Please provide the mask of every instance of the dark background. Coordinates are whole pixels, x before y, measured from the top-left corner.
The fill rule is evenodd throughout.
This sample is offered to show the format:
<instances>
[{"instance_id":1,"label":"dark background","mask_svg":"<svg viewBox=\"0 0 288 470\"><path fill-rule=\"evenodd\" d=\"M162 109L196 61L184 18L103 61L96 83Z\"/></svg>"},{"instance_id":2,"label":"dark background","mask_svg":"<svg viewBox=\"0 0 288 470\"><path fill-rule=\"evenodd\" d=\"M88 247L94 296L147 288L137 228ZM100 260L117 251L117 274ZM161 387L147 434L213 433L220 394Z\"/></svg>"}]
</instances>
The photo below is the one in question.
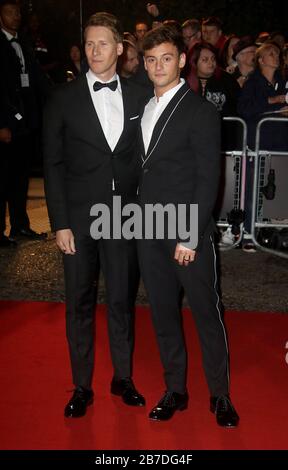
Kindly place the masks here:
<instances>
[{"instance_id":1,"label":"dark background","mask_svg":"<svg viewBox=\"0 0 288 470\"><path fill-rule=\"evenodd\" d=\"M155 3L159 4L161 12L166 19L175 18L181 22L192 17L200 19L206 16L217 15L224 21L223 29L226 34L234 32L239 35L250 34L256 34L260 31L267 31L282 30L287 36L288 22L288 2L281 0L180 0L163 0ZM71 43L80 42L79 9L80 0L22 0L24 20L31 8L38 13L41 22L43 33L49 45L56 53L61 55ZM82 0L84 25L87 18L96 11L108 11L117 15L121 20L125 30L133 31L136 20L152 20L146 12L146 1L140 0Z\"/></svg>"}]
</instances>

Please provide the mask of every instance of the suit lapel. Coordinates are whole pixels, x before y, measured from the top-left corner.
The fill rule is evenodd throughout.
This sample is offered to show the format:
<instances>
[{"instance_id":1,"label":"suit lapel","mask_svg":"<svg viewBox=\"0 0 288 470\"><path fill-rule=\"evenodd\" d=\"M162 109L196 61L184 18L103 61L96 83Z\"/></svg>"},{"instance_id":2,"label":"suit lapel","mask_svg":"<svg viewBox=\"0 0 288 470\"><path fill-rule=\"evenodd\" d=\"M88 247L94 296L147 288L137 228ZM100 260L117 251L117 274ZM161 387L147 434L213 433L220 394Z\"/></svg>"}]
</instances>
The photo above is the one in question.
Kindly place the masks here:
<instances>
[{"instance_id":1,"label":"suit lapel","mask_svg":"<svg viewBox=\"0 0 288 470\"><path fill-rule=\"evenodd\" d=\"M125 135L129 124L129 119L133 111L132 108L132 104L131 97L129 97L129 88L126 82L124 81L120 78L122 94L123 105L124 117L123 130L118 141L114 150L116 153L119 149L117 148L120 147L125 139Z\"/></svg>"},{"instance_id":2,"label":"suit lapel","mask_svg":"<svg viewBox=\"0 0 288 470\"><path fill-rule=\"evenodd\" d=\"M173 97L168 104L160 116L153 130L152 136L149 145L143 164L148 160L156 147L158 142L160 139L168 122L172 116L178 105L185 95L190 89L186 82L182 86ZM145 155L144 145L143 140L143 136L141 140L144 154Z\"/></svg>"},{"instance_id":3,"label":"suit lapel","mask_svg":"<svg viewBox=\"0 0 288 470\"><path fill-rule=\"evenodd\" d=\"M97 145L107 152L111 151L110 147L107 141L94 106L87 81L86 74L80 76L77 80L79 80L79 88L81 96L80 105L81 109L80 115L85 116L86 117L87 125L90 130L93 137L93 140L97 142Z\"/></svg>"}]
</instances>

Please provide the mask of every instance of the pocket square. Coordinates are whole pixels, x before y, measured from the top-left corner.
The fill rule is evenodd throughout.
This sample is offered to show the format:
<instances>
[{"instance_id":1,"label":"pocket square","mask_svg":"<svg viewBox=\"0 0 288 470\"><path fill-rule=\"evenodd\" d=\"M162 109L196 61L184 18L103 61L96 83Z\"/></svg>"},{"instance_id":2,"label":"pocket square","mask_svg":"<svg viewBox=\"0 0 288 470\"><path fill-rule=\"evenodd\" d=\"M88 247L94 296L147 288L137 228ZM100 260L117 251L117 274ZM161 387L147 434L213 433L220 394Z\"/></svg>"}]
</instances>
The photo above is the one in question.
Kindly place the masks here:
<instances>
[{"instance_id":1,"label":"pocket square","mask_svg":"<svg viewBox=\"0 0 288 470\"><path fill-rule=\"evenodd\" d=\"M134 120L140 117L138 116L140 115L135 115L137 116L130 117L130 120Z\"/></svg>"}]
</instances>

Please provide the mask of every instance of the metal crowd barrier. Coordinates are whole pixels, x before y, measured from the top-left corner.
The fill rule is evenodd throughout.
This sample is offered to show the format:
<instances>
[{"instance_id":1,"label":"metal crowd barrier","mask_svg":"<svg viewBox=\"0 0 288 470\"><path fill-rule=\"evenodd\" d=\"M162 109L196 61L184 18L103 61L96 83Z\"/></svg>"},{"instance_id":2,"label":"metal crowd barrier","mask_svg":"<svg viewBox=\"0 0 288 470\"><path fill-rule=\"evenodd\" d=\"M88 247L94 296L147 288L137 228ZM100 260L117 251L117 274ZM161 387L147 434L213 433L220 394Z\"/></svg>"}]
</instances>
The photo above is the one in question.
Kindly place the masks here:
<instances>
[{"instance_id":1,"label":"metal crowd barrier","mask_svg":"<svg viewBox=\"0 0 288 470\"><path fill-rule=\"evenodd\" d=\"M264 169L267 158L277 157L286 158L288 157L288 152L260 150L260 145L261 129L263 124L267 122L284 122L288 123L288 118L282 117L267 117L259 121L256 130L255 152L248 151L247 156L254 156L254 176L253 185L252 208L251 238L256 247L263 251L288 259L288 253L283 252L270 248L262 246L257 239L257 230L263 228L275 228L279 229L284 228L288 228L288 203L287 206L287 212L285 217L276 221L271 218L265 219L262 212L263 204L263 193L262 195L263 181L261 171L263 174L263 167L260 162L264 161ZM286 177L288 178L288 171Z\"/></svg>"},{"instance_id":2,"label":"metal crowd barrier","mask_svg":"<svg viewBox=\"0 0 288 470\"><path fill-rule=\"evenodd\" d=\"M232 170L234 174L234 180L232 184L234 183L234 187L230 188L233 194L231 198L227 200L229 205L226 209L226 213L219 217L216 223L219 228L228 228L229 224L227 216L227 212L230 212L232 209L244 211L245 193L246 171L247 145L247 127L246 123L242 118L233 116L229 117L224 117L222 121L229 122L241 123L242 130L240 150L234 149L236 150L223 151L222 154L226 159L226 169L230 158L233 166ZM240 233L238 238L230 245L224 246L226 245L219 246L220 250L222 251L230 250L240 244L243 237L244 229L244 224L240 223ZM228 185L225 184L223 201L225 201L225 191ZM222 210L225 210L225 204ZM231 164L229 168L231 171ZM227 177L227 170L226 175Z\"/></svg>"}]
</instances>

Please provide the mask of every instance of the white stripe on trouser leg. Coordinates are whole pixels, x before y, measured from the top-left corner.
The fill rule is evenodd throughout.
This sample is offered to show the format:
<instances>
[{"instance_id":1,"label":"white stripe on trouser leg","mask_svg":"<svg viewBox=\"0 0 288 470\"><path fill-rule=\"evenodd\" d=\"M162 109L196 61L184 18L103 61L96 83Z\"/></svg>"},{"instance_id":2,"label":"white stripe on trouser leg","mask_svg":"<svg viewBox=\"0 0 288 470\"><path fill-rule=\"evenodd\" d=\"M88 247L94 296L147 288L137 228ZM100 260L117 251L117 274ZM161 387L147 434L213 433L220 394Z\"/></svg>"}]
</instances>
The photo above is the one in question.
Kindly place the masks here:
<instances>
[{"instance_id":1,"label":"white stripe on trouser leg","mask_svg":"<svg viewBox=\"0 0 288 470\"><path fill-rule=\"evenodd\" d=\"M230 383L229 370L229 356L227 338L225 328L223 322L221 318L221 313L219 307L219 303L220 301L217 289L217 278L216 259L216 254L214 244L211 236L210 235L210 240L212 245L214 257L214 275L215 277L214 288L216 295L217 299L216 308L218 312L219 318L219 320L222 326L223 330L226 348L227 354L227 370L228 388Z\"/></svg>"}]
</instances>

